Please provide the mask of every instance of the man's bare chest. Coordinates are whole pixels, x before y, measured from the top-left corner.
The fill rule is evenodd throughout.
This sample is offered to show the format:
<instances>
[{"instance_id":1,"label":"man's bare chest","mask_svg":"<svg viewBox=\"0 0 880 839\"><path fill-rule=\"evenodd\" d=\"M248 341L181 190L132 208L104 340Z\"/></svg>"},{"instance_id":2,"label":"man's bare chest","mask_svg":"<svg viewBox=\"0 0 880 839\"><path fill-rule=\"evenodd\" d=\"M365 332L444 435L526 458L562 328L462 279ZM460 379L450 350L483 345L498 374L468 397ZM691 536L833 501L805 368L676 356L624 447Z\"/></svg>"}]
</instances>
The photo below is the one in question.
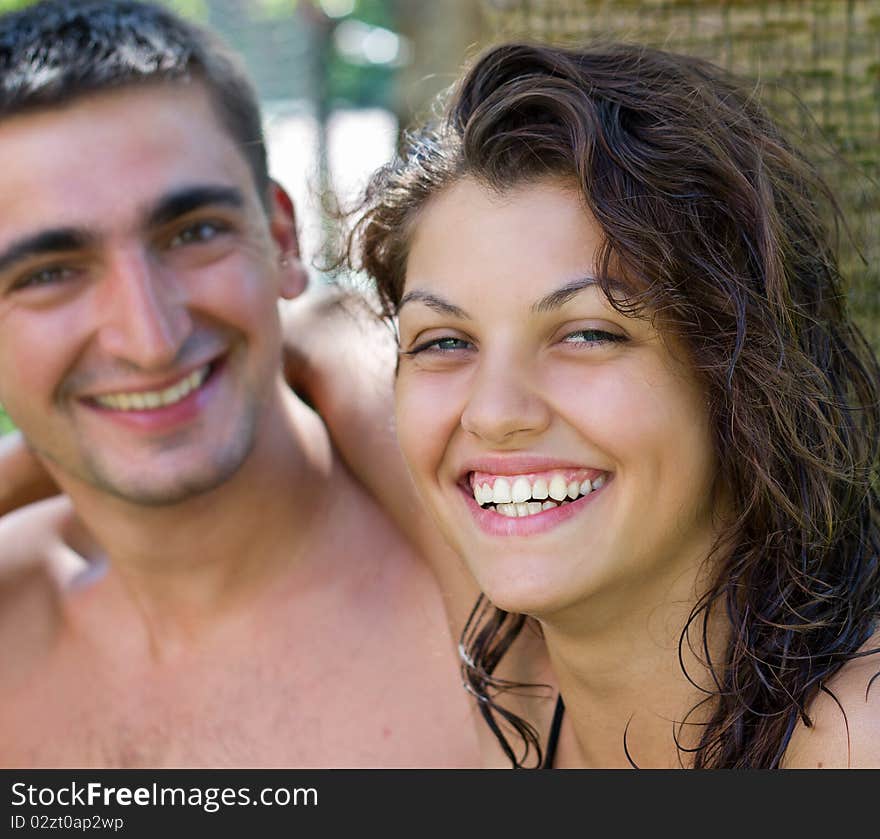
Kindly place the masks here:
<instances>
[{"instance_id":1,"label":"man's bare chest","mask_svg":"<svg viewBox=\"0 0 880 839\"><path fill-rule=\"evenodd\" d=\"M115 661L93 660L74 651L40 671L12 696L0 696L0 753L3 765L27 767L90 766L107 768L444 766L468 763L471 733L467 729L467 700L458 682L453 651L442 642L422 650L411 650L363 633L346 643L318 643L315 635L280 643L262 638L250 653L240 646L225 654L222 649L166 667L147 668Z\"/></svg>"},{"instance_id":2,"label":"man's bare chest","mask_svg":"<svg viewBox=\"0 0 880 839\"><path fill-rule=\"evenodd\" d=\"M149 706L117 696L94 696L91 704L77 702L54 705L44 701L31 702L24 713L4 714L5 723L0 724L0 746L4 765L28 767L79 766L110 768L358 766L409 763L406 749L390 748L377 731L391 736L394 716L374 705L359 709L335 707L334 697L312 694L315 703L285 702L279 695L243 696L239 689L236 703L221 704L215 699L199 701L190 696L173 703L171 696Z\"/></svg>"}]
</instances>

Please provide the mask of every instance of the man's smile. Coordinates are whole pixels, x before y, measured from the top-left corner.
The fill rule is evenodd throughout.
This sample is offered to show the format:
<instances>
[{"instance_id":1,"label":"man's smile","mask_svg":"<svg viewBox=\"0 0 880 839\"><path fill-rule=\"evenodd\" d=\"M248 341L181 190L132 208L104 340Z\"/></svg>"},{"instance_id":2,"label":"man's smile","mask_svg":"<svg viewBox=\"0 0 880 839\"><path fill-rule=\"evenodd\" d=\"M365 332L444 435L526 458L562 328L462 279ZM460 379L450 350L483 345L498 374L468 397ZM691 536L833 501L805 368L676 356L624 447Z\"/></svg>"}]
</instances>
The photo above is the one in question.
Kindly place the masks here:
<instances>
[{"instance_id":1,"label":"man's smile","mask_svg":"<svg viewBox=\"0 0 880 839\"><path fill-rule=\"evenodd\" d=\"M169 386L160 389L117 392L94 397L92 401L100 407L118 411L135 411L155 409L173 405L181 401L202 386L212 370L212 364L205 364Z\"/></svg>"}]
</instances>

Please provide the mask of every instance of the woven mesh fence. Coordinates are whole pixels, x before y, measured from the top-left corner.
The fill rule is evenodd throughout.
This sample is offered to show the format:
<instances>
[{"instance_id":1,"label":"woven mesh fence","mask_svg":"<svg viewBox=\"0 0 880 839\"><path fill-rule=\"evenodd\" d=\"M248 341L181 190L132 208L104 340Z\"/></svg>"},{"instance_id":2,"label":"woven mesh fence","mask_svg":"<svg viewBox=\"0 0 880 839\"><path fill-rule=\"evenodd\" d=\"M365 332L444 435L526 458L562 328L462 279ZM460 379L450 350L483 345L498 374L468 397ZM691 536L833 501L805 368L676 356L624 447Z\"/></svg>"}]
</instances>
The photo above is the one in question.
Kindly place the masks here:
<instances>
[{"instance_id":1,"label":"woven mesh fence","mask_svg":"<svg viewBox=\"0 0 880 839\"><path fill-rule=\"evenodd\" d=\"M524 36L565 42L604 37L633 41L697 55L762 82L762 97L778 117L800 134L840 200L852 236L841 235L840 254L844 275L850 279L850 298L858 318L874 343L880 350L880 0L596 0L481 0L493 38Z\"/></svg>"}]
</instances>

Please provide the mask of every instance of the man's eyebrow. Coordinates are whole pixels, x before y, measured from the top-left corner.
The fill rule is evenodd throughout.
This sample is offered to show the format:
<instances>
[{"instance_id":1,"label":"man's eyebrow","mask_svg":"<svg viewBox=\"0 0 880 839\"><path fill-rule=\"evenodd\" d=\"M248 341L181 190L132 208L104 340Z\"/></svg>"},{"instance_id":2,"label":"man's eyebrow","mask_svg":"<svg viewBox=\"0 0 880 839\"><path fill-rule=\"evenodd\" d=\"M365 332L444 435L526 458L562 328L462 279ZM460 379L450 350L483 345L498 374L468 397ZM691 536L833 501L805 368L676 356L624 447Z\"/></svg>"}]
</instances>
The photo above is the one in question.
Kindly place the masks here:
<instances>
[{"instance_id":1,"label":"man's eyebrow","mask_svg":"<svg viewBox=\"0 0 880 839\"><path fill-rule=\"evenodd\" d=\"M58 253L63 253L82 249L92 244L96 237L86 231L74 228L58 228L43 231L22 238L9 245L0 255L0 273L7 271L17 263L33 257Z\"/></svg>"},{"instance_id":2,"label":"man's eyebrow","mask_svg":"<svg viewBox=\"0 0 880 839\"><path fill-rule=\"evenodd\" d=\"M419 302L439 313L463 319L470 319L466 312L462 309L438 296L430 293L418 290L413 290L404 295L398 307L398 312L407 302Z\"/></svg>"},{"instance_id":3,"label":"man's eyebrow","mask_svg":"<svg viewBox=\"0 0 880 839\"><path fill-rule=\"evenodd\" d=\"M594 277L586 276L572 281L553 291L534 303L530 308L532 312L536 314L549 312L562 306L586 288L598 285L598 281ZM613 289L619 290L625 294L629 291L625 284L616 280L612 280L609 285Z\"/></svg>"},{"instance_id":4,"label":"man's eyebrow","mask_svg":"<svg viewBox=\"0 0 880 839\"><path fill-rule=\"evenodd\" d=\"M245 202L244 196L238 188L222 186L199 185L181 189L164 196L147 215L147 225L151 227L159 227L202 207L220 205L238 209L244 208Z\"/></svg>"}]
</instances>

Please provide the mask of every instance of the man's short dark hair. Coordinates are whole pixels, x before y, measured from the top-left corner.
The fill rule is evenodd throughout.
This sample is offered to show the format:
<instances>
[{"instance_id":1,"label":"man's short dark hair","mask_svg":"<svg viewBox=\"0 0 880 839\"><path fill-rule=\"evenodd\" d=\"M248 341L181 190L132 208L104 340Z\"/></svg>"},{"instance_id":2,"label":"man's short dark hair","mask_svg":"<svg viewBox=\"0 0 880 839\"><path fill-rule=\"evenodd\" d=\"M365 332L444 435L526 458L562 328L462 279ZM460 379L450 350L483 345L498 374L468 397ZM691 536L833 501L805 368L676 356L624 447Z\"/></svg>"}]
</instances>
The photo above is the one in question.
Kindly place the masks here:
<instances>
[{"instance_id":1,"label":"man's short dark hair","mask_svg":"<svg viewBox=\"0 0 880 839\"><path fill-rule=\"evenodd\" d=\"M0 119L23 112L65 104L81 96L139 84L173 81L182 83L203 82L221 122L235 140L252 171L259 194L265 200L269 181L266 151L257 96L242 63L217 35L184 19L159 4L131 0L43 0L31 6L0 16Z\"/></svg>"}]
</instances>

